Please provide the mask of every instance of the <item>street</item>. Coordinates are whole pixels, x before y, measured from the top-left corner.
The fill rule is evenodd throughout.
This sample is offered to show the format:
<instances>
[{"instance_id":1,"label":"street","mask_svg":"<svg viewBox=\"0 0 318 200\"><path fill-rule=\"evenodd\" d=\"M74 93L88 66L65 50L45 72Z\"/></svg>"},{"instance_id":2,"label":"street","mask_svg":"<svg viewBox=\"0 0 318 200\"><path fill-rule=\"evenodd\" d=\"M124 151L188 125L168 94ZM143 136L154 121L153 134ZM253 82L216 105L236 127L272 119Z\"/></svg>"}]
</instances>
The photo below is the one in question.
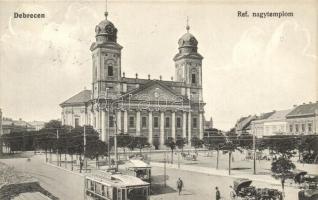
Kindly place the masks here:
<instances>
[{"instance_id":1,"label":"street","mask_svg":"<svg viewBox=\"0 0 318 200\"><path fill-rule=\"evenodd\" d=\"M152 167L153 186L152 190L154 194L150 198L151 200L160 199L170 200L181 199L202 200L215 199L215 186L219 187L223 199L229 199L230 190L229 186L233 184L234 177L213 175L185 170L173 169L167 164L166 178L167 178L166 187L164 187L164 168L160 167ZM38 155L32 157L30 162L27 162L25 158L3 159L1 161L8 165L13 166L18 170L30 174L39 180L42 187L43 187L56 196L61 199L83 199L84 196L83 191L84 185L83 176L78 174L78 172L71 172L44 162L44 155ZM286 187L286 199L291 200L297 200L297 188ZM275 188L281 190L281 186L278 184L270 184L267 182L257 181L253 181L252 185L259 187L266 187ZM184 189L179 197L176 186L176 181L180 176L184 183ZM245 178L249 178L247 173Z\"/></svg>"}]
</instances>

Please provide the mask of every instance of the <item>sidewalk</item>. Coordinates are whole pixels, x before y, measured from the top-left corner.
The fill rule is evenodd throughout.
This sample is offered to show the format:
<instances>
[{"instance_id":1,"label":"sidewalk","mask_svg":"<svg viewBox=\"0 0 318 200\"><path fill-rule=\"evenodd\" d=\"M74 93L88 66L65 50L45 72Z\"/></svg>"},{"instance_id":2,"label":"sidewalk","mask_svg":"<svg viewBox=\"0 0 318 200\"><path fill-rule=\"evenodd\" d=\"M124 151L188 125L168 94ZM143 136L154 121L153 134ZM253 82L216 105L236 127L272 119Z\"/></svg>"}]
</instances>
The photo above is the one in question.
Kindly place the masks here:
<instances>
[{"instance_id":1,"label":"sidewalk","mask_svg":"<svg viewBox=\"0 0 318 200\"><path fill-rule=\"evenodd\" d=\"M188 165L184 165L180 164L180 168L179 169L177 164L173 164L167 163L166 166L167 168L176 169L192 172L201 173L212 175L229 177L234 178L247 178L251 180L256 181L272 184L276 185L280 185L280 181L275 179L272 177L268 175L256 174L256 175L248 173L246 173L236 170L231 170L231 175L228 174L228 170L211 168L198 166ZM154 162L150 162L151 166L158 167L164 167L164 163Z\"/></svg>"}]
</instances>

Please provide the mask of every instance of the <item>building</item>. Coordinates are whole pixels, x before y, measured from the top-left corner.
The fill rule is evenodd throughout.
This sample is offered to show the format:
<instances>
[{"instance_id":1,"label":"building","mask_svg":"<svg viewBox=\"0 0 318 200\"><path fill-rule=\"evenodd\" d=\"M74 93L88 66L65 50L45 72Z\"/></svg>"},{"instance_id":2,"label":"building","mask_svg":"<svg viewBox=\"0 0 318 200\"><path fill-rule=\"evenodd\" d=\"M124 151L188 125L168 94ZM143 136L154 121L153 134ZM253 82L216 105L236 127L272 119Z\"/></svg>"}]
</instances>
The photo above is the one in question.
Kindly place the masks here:
<instances>
[{"instance_id":1,"label":"building","mask_svg":"<svg viewBox=\"0 0 318 200\"><path fill-rule=\"evenodd\" d=\"M36 131L40 130L40 129L44 128L46 122L40 121L31 121L33 122L28 122L30 125L34 127Z\"/></svg>"},{"instance_id":2,"label":"building","mask_svg":"<svg viewBox=\"0 0 318 200\"><path fill-rule=\"evenodd\" d=\"M252 133L259 137L266 136L281 134L286 134L287 129L287 125L286 116L292 109L288 109L286 110L274 111L262 114L262 115L252 122Z\"/></svg>"},{"instance_id":3,"label":"building","mask_svg":"<svg viewBox=\"0 0 318 200\"><path fill-rule=\"evenodd\" d=\"M22 120L23 119L16 120L10 119L12 118L7 118L3 117L2 120L2 133L5 134L9 134L13 132L33 131L37 130L32 125L27 122Z\"/></svg>"},{"instance_id":4,"label":"building","mask_svg":"<svg viewBox=\"0 0 318 200\"><path fill-rule=\"evenodd\" d=\"M288 130L289 134L307 134L305 135L312 134L317 134L318 132L318 100L315 104L310 102L307 104L303 104L295 107L291 112L286 115L287 124L288 126Z\"/></svg>"},{"instance_id":5,"label":"building","mask_svg":"<svg viewBox=\"0 0 318 200\"><path fill-rule=\"evenodd\" d=\"M209 121L205 120L204 126L204 130L208 129L212 129L213 127L213 120L211 116Z\"/></svg>"},{"instance_id":6,"label":"building","mask_svg":"<svg viewBox=\"0 0 318 200\"><path fill-rule=\"evenodd\" d=\"M250 115L246 117L242 117L236 122L235 127L235 132L237 135L246 134L250 134L251 132L251 123L252 121L257 119L257 116L255 115Z\"/></svg>"},{"instance_id":7,"label":"building","mask_svg":"<svg viewBox=\"0 0 318 200\"><path fill-rule=\"evenodd\" d=\"M151 79L149 74L147 79L138 78L138 74L133 78L128 78L122 73L121 58L121 51L123 47L117 42L117 29L112 22L107 19L108 14L106 11L104 19L95 28L95 34L96 42L93 42L90 48L92 55L92 90L84 90L60 104L62 108L62 123L68 125L75 126L89 124L93 126L100 134L100 138L105 141L116 132L121 133L147 137L150 144L157 139L162 146L167 137L171 137L175 138L180 137L188 138L189 145L192 137L203 137L204 119L204 104L202 93L202 61L203 57L198 53L198 40L191 34L189 25L186 26L186 32L178 41L178 51L173 58L176 78L169 80L162 80L161 75L159 80Z\"/></svg>"}]
</instances>

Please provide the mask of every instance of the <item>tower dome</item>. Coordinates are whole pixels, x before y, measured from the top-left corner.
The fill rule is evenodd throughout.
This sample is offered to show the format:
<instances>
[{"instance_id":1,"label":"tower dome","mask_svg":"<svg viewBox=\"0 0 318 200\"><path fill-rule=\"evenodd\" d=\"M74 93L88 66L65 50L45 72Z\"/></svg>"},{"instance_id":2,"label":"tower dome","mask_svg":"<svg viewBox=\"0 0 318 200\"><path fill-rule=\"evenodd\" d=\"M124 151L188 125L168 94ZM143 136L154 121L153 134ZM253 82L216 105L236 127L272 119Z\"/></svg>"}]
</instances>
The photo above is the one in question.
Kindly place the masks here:
<instances>
[{"instance_id":1,"label":"tower dome","mask_svg":"<svg viewBox=\"0 0 318 200\"><path fill-rule=\"evenodd\" d=\"M105 19L101 21L98 25L96 25L95 29L95 33L96 41L99 42L99 41L104 42L117 42L117 29L112 22L107 19L108 13L109 12L105 12Z\"/></svg>"},{"instance_id":2,"label":"tower dome","mask_svg":"<svg viewBox=\"0 0 318 200\"><path fill-rule=\"evenodd\" d=\"M178 42L179 46L179 48L186 47L193 47L197 48L198 43L197 39L190 33L188 32L186 33L180 38Z\"/></svg>"}]
</instances>

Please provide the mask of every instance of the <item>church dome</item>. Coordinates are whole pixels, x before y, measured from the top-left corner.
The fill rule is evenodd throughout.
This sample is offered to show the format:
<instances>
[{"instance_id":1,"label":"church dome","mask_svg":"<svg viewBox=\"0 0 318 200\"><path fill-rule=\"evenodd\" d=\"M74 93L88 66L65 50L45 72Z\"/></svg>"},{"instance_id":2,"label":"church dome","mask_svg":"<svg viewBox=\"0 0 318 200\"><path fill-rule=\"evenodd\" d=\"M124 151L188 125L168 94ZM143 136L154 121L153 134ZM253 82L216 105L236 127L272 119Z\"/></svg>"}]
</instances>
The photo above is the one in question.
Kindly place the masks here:
<instances>
[{"instance_id":1,"label":"church dome","mask_svg":"<svg viewBox=\"0 0 318 200\"><path fill-rule=\"evenodd\" d=\"M105 20L102 20L95 28L95 35L97 40L101 40L105 41L116 42L117 40L117 29L112 22L107 19L108 14L109 13L105 12Z\"/></svg>"},{"instance_id":2,"label":"church dome","mask_svg":"<svg viewBox=\"0 0 318 200\"><path fill-rule=\"evenodd\" d=\"M197 39L190 33L188 32L186 33L179 39L178 44L179 44L179 48L184 47L197 47L198 43Z\"/></svg>"}]
</instances>

